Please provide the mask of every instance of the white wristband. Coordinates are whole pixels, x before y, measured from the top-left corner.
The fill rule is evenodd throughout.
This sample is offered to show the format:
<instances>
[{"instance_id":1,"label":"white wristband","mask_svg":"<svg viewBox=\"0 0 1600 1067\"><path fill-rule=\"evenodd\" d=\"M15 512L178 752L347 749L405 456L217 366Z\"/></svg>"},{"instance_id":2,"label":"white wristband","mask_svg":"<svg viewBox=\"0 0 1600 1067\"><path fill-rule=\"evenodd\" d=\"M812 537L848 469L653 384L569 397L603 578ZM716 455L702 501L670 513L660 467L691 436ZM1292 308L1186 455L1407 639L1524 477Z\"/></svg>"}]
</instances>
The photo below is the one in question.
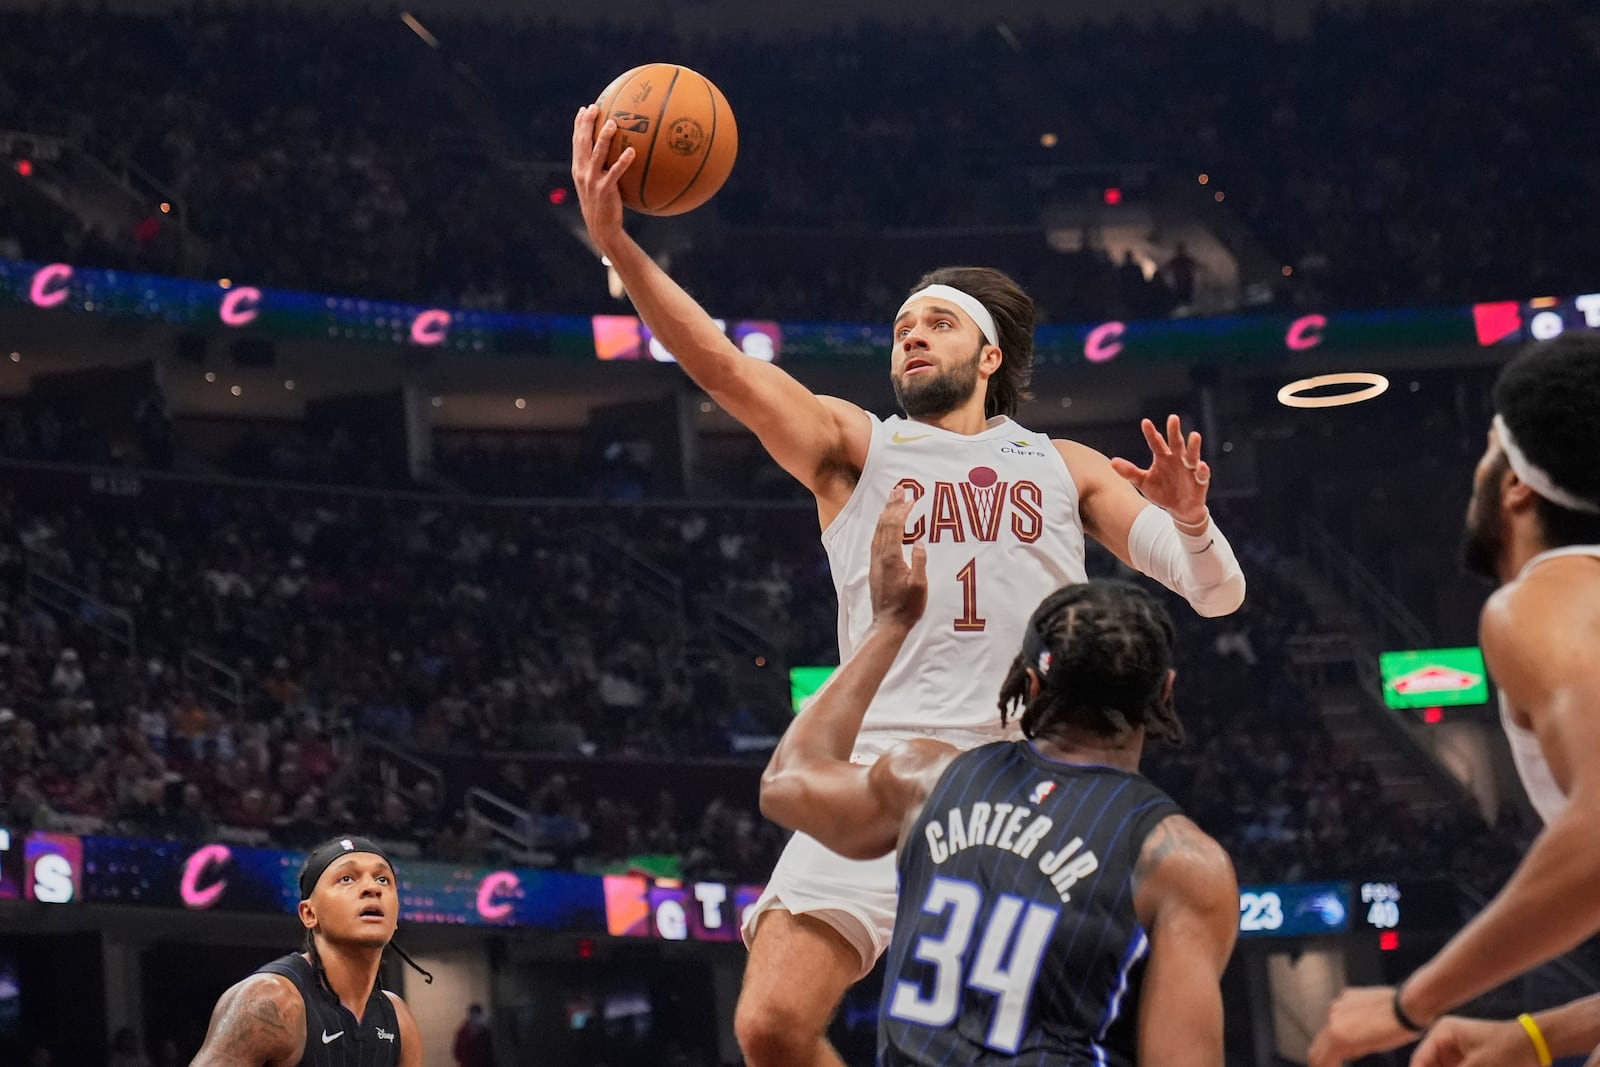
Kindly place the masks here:
<instances>
[{"instance_id":1,"label":"white wristband","mask_svg":"<svg viewBox=\"0 0 1600 1067\"><path fill-rule=\"evenodd\" d=\"M1232 613L1242 604L1245 593L1245 580L1233 550L1213 519L1202 534L1185 534L1177 528L1169 514L1155 505L1148 505L1136 518L1129 531L1128 544L1129 559L1137 569L1185 598L1197 613L1205 617L1215 617Z\"/></svg>"}]
</instances>

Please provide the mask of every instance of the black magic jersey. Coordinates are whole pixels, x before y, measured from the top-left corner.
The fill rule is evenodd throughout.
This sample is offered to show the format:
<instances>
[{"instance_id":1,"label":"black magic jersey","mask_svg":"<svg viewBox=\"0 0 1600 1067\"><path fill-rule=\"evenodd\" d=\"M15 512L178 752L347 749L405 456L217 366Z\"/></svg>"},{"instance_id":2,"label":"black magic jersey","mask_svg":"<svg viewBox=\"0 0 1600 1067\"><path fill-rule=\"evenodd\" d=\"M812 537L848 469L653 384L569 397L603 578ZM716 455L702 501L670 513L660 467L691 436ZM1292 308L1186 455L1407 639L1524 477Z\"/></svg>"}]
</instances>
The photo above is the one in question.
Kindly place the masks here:
<instances>
[{"instance_id":1,"label":"black magic jersey","mask_svg":"<svg viewBox=\"0 0 1600 1067\"><path fill-rule=\"evenodd\" d=\"M310 963L301 954L293 953L265 965L256 972L284 976L295 984L305 1004L305 1045L298 1067L397 1067L401 1055L398 1019L394 1004L380 988L373 988L360 1023L317 978Z\"/></svg>"},{"instance_id":2,"label":"black magic jersey","mask_svg":"<svg viewBox=\"0 0 1600 1067\"><path fill-rule=\"evenodd\" d=\"M986 745L958 756L939 780L899 855L900 896L881 1009L879 1046L882 1067L1023 1063L1043 1067L1131 1067L1135 1060L1138 1005L1149 941L1134 912L1132 877L1144 839L1161 820L1180 811L1174 802L1144 777L1113 768L1062 763L1043 757L1028 742Z\"/></svg>"}]
</instances>

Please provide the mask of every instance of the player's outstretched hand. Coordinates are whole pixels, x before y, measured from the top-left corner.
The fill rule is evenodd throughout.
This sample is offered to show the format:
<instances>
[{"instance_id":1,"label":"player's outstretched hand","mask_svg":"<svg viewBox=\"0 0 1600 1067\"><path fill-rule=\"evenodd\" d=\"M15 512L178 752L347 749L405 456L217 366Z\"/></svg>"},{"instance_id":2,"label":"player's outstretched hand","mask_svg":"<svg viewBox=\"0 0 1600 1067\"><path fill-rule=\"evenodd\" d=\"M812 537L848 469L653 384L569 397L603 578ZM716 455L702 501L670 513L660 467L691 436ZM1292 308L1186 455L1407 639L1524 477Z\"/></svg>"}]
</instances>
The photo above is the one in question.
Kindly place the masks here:
<instances>
[{"instance_id":1,"label":"player's outstretched hand","mask_svg":"<svg viewBox=\"0 0 1600 1067\"><path fill-rule=\"evenodd\" d=\"M1185 438L1179 417L1173 414L1168 416L1166 437L1162 436L1150 419L1141 420L1141 428L1153 454L1149 468L1141 468L1126 459L1114 458L1110 462L1116 473L1134 485L1149 501L1166 510L1179 522L1195 526L1205 520L1207 491L1211 478L1211 468L1201 457L1201 434L1192 432Z\"/></svg>"},{"instance_id":2,"label":"player's outstretched hand","mask_svg":"<svg viewBox=\"0 0 1600 1067\"><path fill-rule=\"evenodd\" d=\"M1519 1023L1465 1019L1451 1016L1441 1019L1430 1028L1426 1037L1411 1058L1410 1067L1538 1067L1539 1057L1528 1035Z\"/></svg>"},{"instance_id":3,"label":"player's outstretched hand","mask_svg":"<svg viewBox=\"0 0 1600 1067\"><path fill-rule=\"evenodd\" d=\"M1349 987L1337 997L1330 1007L1328 1021L1313 1040L1308 1057L1308 1067L1339 1067L1344 1062L1396 1048L1418 1039L1420 1035L1400 1025L1393 1008L1394 987Z\"/></svg>"},{"instance_id":4,"label":"player's outstretched hand","mask_svg":"<svg viewBox=\"0 0 1600 1067\"><path fill-rule=\"evenodd\" d=\"M891 492L889 500L879 519L873 536L869 581L874 620L910 628L923 614L927 601L926 548L919 542L913 545L909 566L906 561L903 548L903 534L912 503L909 491L899 488Z\"/></svg>"},{"instance_id":5,"label":"player's outstretched hand","mask_svg":"<svg viewBox=\"0 0 1600 1067\"><path fill-rule=\"evenodd\" d=\"M584 220L591 236L603 251L610 240L623 232L623 205L617 185L634 158L634 149L630 146L623 151L615 163L608 170L605 163L618 126L608 117L595 133L601 110L597 105L588 105L579 109L574 121L572 173Z\"/></svg>"}]
</instances>

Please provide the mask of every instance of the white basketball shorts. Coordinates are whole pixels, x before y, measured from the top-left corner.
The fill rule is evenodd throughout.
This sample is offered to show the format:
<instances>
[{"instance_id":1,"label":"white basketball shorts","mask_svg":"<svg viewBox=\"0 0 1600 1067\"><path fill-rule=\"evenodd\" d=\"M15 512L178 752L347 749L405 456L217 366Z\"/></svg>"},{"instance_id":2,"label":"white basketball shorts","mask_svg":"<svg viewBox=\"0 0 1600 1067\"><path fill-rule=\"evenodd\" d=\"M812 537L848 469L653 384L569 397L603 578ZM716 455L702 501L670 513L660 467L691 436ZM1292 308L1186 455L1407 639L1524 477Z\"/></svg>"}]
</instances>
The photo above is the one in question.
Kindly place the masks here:
<instances>
[{"instance_id":1,"label":"white basketball shorts","mask_svg":"<svg viewBox=\"0 0 1600 1067\"><path fill-rule=\"evenodd\" d=\"M741 932L747 948L752 942L760 919L767 910L785 910L795 915L808 915L829 925L856 949L862 960L857 980L869 973L890 942L897 906L897 867L894 853L868 861L849 860L836 854L810 836L797 832L792 836L760 897L748 913ZM929 729L920 731L874 731L861 734L851 761L869 765L892 746L913 738L934 738L965 750L996 741L1016 739L1017 735L992 731Z\"/></svg>"}]
</instances>

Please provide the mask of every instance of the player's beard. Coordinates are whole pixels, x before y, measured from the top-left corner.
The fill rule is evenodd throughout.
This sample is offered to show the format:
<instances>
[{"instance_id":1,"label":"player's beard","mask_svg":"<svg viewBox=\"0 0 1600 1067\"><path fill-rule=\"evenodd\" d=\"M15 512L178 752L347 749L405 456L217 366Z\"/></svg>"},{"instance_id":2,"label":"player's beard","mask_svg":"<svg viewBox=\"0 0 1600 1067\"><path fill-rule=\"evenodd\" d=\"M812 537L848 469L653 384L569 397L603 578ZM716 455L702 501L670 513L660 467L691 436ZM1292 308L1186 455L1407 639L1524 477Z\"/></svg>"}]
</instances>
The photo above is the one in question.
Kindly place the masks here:
<instances>
[{"instance_id":1,"label":"player's beard","mask_svg":"<svg viewBox=\"0 0 1600 1067\"><path fill-rule=\"evenodd\" d=\"M923 374L908 380L902 375L893 376L892 382L898 404L908 417L921 419L936 418L952 412L970 400L978 387L978 369L984 347L980 344L970 360L932 374Z\"/></svg>"},{"instance_id":2,"label":"player's beard","mask_svg":"<svg viewBox=\"0 0 1600 1067\"><path fill-rule=\"evenodd\" d=\"M1508 463L1503 456L1486 474L1480 485L1475 486L1473 498L1469 506L1464 526L1461 547L1461 560L1469 572L1493 579L1499 579L1498 563L1505 547L1505 536L1501 511L1503 475Z\"/></svg>"}]
</instances>

